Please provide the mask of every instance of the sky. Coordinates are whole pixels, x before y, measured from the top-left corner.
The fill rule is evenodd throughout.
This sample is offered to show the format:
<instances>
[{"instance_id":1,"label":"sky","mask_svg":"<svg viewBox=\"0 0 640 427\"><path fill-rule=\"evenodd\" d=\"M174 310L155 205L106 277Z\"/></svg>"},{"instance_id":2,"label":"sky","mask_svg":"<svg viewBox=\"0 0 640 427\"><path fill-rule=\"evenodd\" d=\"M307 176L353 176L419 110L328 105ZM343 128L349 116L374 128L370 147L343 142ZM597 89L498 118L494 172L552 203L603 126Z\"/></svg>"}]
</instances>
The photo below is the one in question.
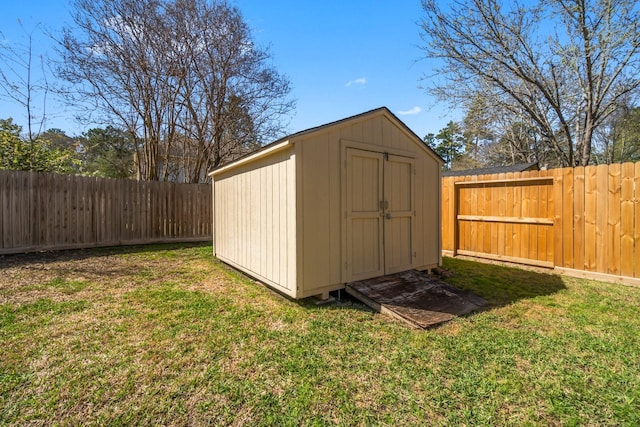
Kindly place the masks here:
<instances>
[{"instance_id":1,"label":"sky","mask_svg":"<svg viewBox=\"0 0 640 427\"><path fill-rule=\"evenodd\" d=\"M318 1L296 0L230 0L231 4L237 6L252 30L255 43L269 50L274 68L289 78L292 88L290 96L296 100L296 108L289 118L287 133L293 133L384 106L392 111L420 137L430 133L437 133L450 120L460 120L459 113L434 99L421 87L430 84L421 78L431 73L430 62L422 58L419 22L423 14L420 0L332 0ZM25 33L37 27L49 32L59 31L63 26L71 24L70 3L66 0L30 0L12 2L4 6L0 21L0 30L4 37L3 43L26 43ZM49 95L46 105L46 128L60 128L72 136L87 130L87 126L75 121L73 112ZM26 125L25 109L0 98L0 118L13 117L15 123ZM34 34L34 54L53 54L53 42L38 29Z\"/></svg>"}]
</instances>

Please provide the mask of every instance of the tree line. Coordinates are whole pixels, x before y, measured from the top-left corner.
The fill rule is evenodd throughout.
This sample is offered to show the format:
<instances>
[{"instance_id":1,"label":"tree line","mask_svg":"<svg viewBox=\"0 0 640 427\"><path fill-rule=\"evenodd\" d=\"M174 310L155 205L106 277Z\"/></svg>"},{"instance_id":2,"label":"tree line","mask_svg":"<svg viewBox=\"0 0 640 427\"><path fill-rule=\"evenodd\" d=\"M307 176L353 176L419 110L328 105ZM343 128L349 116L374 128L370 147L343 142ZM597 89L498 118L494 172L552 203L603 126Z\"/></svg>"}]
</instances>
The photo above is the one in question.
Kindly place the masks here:
<instances>
[{"instance_id":1,"label":"tree line","mask_svg":"<svg viewBox=\"0 0 640 427\"><path fill-rule=\"evenodd\" d=\"M421 23L424 56L434 65L432 74L427 75L429 90L441 100L464 109L466 117L459 123L451 123L437 134L426 137L440 151L450 167L480 164L498 164L536 161L549 167L586 165L593 162L606 163L638 159L638 90L640 86L640 8L636 0L547 0L541 1L453 0L444 4L436 0L421 0L425 15Z\"/></svg>"},{"instance_id":2,"label":"tree line","mask_svg":"<svg viewBox=\"0 0 640 427\"><path fill-rule=\"evenodd\" d=\"M539 136L534 126L523 121L513 120L504 127L500 126L485 117L476 115L477 110L468 110L462 121L451 121L436 134L431 133L424 136L424 141L445 160L444 169L449 170L459 170L537 162L540 167L553 168L566 166L544 142ZM589 164L605 164L640 161L640 107L625 107L619 109L603 126L597 129Z\"/></svg>"},{"instance_id":3,"label":"tree line","mask_svg":"<svg viewBox=\"0 0 640 427\"><path fill-rule=\"evenodd\" d=\"M237 8L224 1L196 0L75 0L72 4L73 24L52 35L57 46L55 59L44 59L43 69L51 70L62 84L54 86L45 81L33 82L30 78L35 64L30 33L27 47L0 46L0 55L5 65L0 72L0 88L8 98L27 109L27 130L23 136L10 120L2 124L3 156L20 151L21 155L2 162L36 170L46 165L47 148L51 167L58 171L71 170L113 176L137 177L144 180L171 180L185 182L206 182L208 171L245 153L282 134L286 115L294 108L294 102L289 99L290 82L270 64L270 52L254 43L250 29ZM87 123L104 123L61 147L51 142L54 133L60 142L60 132L36 131L45 121L44 107L40 118L34 113L33 94L53 92L63 98Z\"/></svg>"},{"instance_id":4,"label":"tree line","mask_svg":"<svg viewBox=\"0 0 640 427\"><path fill-rule=\"evenodd\" d=\"M39 172L67 173L110 178L121 178L126 179L135 177L136 167L134 162L135 144L126 132L111 126L90 129L79 136L69 136L62 129L51 128L30 139L20 125L14 123L12 119L0 119L0 169L21 170L29 170Z\"/></svg>"},{"instance_id":5,"label":"tree line","mask_svg":"<svg viewBox=\"0 0 640 427\"><path fill-rule=\"evenodd\" d=\"M34 58L31 39L23 49L0 44L0 94L27 110L26 131L17 133L14 122L2 122L2 168L7 164L35 169L51 164L58 168L95 173L94 165L117 163L126 156L128 164L118 166L120 172L145 180L207 181L207 171L238 157L283 134L283 120L295 105L289 98L290 82L270 64L270 51L257 45L240 11L223 0L73 0L72 7L73 24L52 35L57 47L55 59ZM640 160L639 124L640 64L640 8L636 0L453 0L445 3L434 0L422 0L423 16L420 21L421 51L433 71L423 77L428 90L444 103L464 111L464 118L424 138L446 160L447 167L456 169L537 161L541 166L558 167ZM37 110L32 95L37 92L61 95L87 122L101 124L64 148L50 141L60 139L60 132L42 132L46 109ZM51 71L65 84L52 86L46 78L34 81L31 74L35 67Z\"/></svg>"}]
</instances>

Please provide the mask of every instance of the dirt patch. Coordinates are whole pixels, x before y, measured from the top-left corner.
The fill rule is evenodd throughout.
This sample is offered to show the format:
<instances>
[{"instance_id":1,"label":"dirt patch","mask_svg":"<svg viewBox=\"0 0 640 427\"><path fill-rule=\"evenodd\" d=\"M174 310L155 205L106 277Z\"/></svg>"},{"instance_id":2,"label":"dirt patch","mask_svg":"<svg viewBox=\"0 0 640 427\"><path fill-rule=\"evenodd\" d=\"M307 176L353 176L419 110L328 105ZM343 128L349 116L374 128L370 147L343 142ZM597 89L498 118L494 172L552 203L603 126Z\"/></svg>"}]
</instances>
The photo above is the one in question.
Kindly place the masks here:
<instances>
[{"instance_id":1,"label":"dirt patch","mask_svg":"<svg viewBox=\"0 0 640 427\"><path fill-rule=\"evenodd\" d=\"M138 287L179 278L184 279L186 270L191 277L199 273L202 278L206 277L210 270L201 259L190 260L184 257L168 259L161 256L147 256L147 250L121 249L79 250L3 256L0 257L0 304L22 304L45 298L55 301L61 301L88 297L92 294L108 290L111 296L116 296L132 291ZM194 289L210 291L221 287L221 276L191 283Z\"/></svg>"}]
</instances>

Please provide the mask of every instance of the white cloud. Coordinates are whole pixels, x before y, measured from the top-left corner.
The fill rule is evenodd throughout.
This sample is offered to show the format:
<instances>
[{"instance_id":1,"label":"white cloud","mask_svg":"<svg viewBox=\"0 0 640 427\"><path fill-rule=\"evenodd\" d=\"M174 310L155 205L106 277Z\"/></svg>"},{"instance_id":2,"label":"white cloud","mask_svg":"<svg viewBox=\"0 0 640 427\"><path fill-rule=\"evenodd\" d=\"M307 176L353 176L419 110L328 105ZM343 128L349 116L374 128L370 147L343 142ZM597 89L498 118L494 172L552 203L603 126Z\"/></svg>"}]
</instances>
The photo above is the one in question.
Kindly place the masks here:
<instances>
[{"instance_id":1,"label":"white cloud","mask_svg":"<svg viewBox=\"0 0 640 427\"><path fill-rule=\"evenodd\" d=\"M349 87L353 85L364 85L368 82L367 81L366 77L361 77L350 81L345 84L345 87Z\"/></svg>"},{"instance_id":2,"label":"white cloud","mask_svg":"<svg viewBox=\"0 0 640 427\"><path fill-rule=\"evenodd\" d=\"M398 114L401 115L414 115L419 114L422 110L422 108L418 106L416 106L408 110L402 111L398 111Z\"/></svg>"}]
</instances>

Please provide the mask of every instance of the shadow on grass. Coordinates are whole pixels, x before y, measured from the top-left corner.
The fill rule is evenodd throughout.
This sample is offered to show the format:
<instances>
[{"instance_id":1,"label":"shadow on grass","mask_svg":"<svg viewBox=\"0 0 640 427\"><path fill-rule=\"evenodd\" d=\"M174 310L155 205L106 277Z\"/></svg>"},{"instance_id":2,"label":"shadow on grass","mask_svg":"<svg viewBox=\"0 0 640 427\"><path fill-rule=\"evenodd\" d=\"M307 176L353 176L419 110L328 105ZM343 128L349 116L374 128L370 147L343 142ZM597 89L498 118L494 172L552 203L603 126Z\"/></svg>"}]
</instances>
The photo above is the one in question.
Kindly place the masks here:
<instances>
[{"instance_id":1,"label":"shadow on grass","mask_svg":"<svg viewBox=\"0 0 640 427\"><path fill-rule=\"evenodd\" d=\"M566 288L560 277L542 269L529 269L475 261L467 259L445 257L442 264L452 275L443 279L430 276L422 282L415 284L409 279L403 279L399 285L387 288L391 276L386 276L387 280L382 282L382 287L374 291L375 296L369 296L388 307L395 306L394 310L413 320L417 324L426 327L439 324L455 316L463 316L511 304L518 301L556 293ZM337 302L332 304L316 306L321 309L333 310L350 309L372 311L369 307L342 290L339 296L337 292L331 292ZM312 309L316 307L314 297L296 301L301 306ZM422 288L427 285L434 285L434 289ZM448 284L458 289L447 288Z\"/></svg>"},{"instance_id":2,"label":"shadow on grass","mask_svg":"<svg viewBox=\"0 0 640 427\"><path fill-rule=\"evenodd\" d=\"M80 261L92 258L106 257L115 255L147 253L197 247L204 247L212 244L208 241L203 242L175 243L157 243L140 245L87 248L81 249L58 250L17 254L0 255L0 271L4 268L19 267L36 263L40 263L44 264L63 261Z\"/></svg>"},{"instance_id":3,"label":"shadow on grass","mask_svg":"<svg viewBox=\"0 0 640 427\"><path fill-rule=\"evenodd\" d=\"M482 262L472 261L467 259L443 257L443 267L451 272L453 276L443 279L448 283L461 289L472 292L486 299L491 307L498 307L510 304L525 299L554 294L566 288L560 277L550 271L548 273L541 269L527 269Z\"/></svg>"}]
</instances>

